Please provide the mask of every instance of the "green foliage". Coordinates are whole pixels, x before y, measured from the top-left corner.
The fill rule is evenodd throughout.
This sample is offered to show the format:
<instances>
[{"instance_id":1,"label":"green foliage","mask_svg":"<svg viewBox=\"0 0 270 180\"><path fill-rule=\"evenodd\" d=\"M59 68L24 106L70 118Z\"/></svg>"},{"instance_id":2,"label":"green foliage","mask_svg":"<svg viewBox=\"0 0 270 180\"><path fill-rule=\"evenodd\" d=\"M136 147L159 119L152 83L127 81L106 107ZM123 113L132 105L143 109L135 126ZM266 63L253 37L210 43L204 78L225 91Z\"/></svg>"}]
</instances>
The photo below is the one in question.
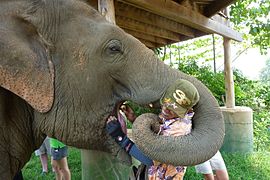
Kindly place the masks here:
<instances>
[{"instance_id":1,"label":"green foliage","mask_svg":"<svg viewBox=\"0 0 270 180\"><path fill-rule=\"evenodd\" d=\"M257 93L257 89L258 91L259 86L256 81L254 81L250 80L243 76L243 74L238 70L234 70L234 76L235 94L235 99L236 105L243 106L248 106L253 108L251 109L257 109L259 104L257 97L256 99Z\"/></svg>"},{"instance_id":2,"label":"green foliage","mask_svg":"<svg viewBox=\"0 0 270 180\"><path fill-rule=\"evenodd\" d=\"M266 111L265 110L255 113L254 114L254 140L255 150L260 151L270 151L270 132L268 128L269 128L270 124L269 111Z\"/></svg>"},{"instance_id":3,"label":"green foliage","mask_svg":"<svg viewBox=\"0 0 270 180\"><path fill-rule=\"evenodd\" d=\"M236 105L242 105L250 107L253 111L254 137L254 149L258 151L270 151L270 133L267 128L270 126L270 86L266 84L256 81L249 80L242 75L239 71L234 71L235 79L235 85Z\"/></svg>"},{"instance_id":4,"label":"green foliage","mask_svg":"<svg viewBox=\"0 0 270 180\"><path fill-rule=\"evenodd\" d=\"M270 58L266 60L266 63L264 69L263 67L260 73L260 79L262 82L267 84L270 85Z\"/></svg>"},{"instance_id":5,"label":"green foliage","mask_svg":"<svg viewBox=\"0 0 270 180\"><path fill-rule=\"evenodd\" d=\"M251 42L252 46L260 47L261 52L265 54L269 48L270 46L270 10L269 12L270 6L270 1L268 0L239 0L231 6L230 16L231 15L230 21L232 21L237 29L244 34L243 37L246 42L247 43Z\"/></svg>"}]
</instances>

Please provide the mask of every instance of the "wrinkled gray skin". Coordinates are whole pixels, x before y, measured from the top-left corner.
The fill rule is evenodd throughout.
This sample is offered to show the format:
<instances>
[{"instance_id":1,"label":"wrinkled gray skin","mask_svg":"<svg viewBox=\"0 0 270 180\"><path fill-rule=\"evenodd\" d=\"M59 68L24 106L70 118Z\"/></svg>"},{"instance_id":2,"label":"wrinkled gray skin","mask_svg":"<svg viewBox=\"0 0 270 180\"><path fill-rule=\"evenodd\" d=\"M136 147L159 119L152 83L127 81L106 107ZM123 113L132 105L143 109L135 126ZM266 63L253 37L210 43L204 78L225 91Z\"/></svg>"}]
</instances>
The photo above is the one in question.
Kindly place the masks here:
<instances>
[{"instance_id":1,"label":"wrinkled gray skin","mask_svg":"<svg viewBox=\"0 0 270 180\"><path fill-rule=\"evenodd\" d=\"M191 81L198 89L201 99L196 107L192 133L184 137L174 138L157 136L151 130L151 122L156 116L139 117L134 126L134 135L136 143L148 156L159 161L184 165L197 164L210 158L220 148L224 134L223 120L216 101L208 90L196 79L178 71L171 69L158 60L154 53L136 39L126 33L118 27L109 23L103 19L96 10L82 2L73 0L14 1L0 0L0 117L0 179L11 179L18 170L22 168L30 158L32 152L40 146L46 135L57 138L67 144L75 147L105 151L115 155L119 152L119 148L105 132L106 119L113 110L116 104L124 100L131 100L140 104L146 104L158 100L168 85L177 79L182 78ZM148 125L143 124L146 121Z\"/></svg>"}]
</instances>

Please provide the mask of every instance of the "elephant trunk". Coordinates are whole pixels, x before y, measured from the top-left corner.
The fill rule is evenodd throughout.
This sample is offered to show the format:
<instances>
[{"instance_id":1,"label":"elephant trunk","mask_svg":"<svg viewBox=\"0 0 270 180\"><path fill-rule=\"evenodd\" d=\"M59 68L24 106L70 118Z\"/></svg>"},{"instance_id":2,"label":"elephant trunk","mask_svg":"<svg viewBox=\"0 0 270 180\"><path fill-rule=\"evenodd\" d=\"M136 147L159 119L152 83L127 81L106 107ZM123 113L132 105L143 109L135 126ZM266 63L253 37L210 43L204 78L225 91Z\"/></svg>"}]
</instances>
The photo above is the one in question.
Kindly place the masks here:
<instances>
[{"instance_id":1,"label":"elephant trunk","mask_svg":"<svg viewBox=\"0 0 270 180\"><path fill-rule=\"evenodd\" d=\"M137 118L133 125L133 138L138 147L147 155L152 159L157 161L175 165L195 165L203 162L209 159L218 151L222 144L225 132L223 118L217 102L211 93L200 81L195 78L178 71L170 69L170 78L168 84L178 79L185 79L191 82L197 88L200 95L200 99L198 103L194 108L195 115L192 120L192 130L189 135L175 137L158 135L154 133L151 127L156 120L157 122L157 116L153 114L143 114ZM164 85L160 86L164 88Z\"/></svg>"}]
</instances>

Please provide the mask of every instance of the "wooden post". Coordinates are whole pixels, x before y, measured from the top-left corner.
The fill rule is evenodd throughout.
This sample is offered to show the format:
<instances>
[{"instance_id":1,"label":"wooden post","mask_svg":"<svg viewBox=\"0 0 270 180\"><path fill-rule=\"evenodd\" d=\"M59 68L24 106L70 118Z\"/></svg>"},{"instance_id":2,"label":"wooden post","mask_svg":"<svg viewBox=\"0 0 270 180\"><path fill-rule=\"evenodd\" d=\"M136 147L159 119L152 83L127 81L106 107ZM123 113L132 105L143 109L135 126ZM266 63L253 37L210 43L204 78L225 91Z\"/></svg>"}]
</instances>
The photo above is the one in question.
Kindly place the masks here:
<instances>
[{"instance_id":1,"label":"wooden post","mask_svg":"<svg viewBox=\"0 0 270 180\"><path fill-rule=\"evenodd\" d=\"M216 55L215 42L215 38L214 34L212 34L213 46L213 54L214 68L214 72L216 75Z\"/></svg>"},{"instance_id":2,"label":"wooden post","mask_svg":"<svg viewBox=\"0 0 270 180\"><path fill-rule=\"evenodd\" d=\"M223 39L224 51L224 69L225 81L226 99L226 104L225 104L227 108L234 108L235 106L235 96L234 89L233 72L231 66L231 56L230 41L232 40L224 37Z\"/></svg>"},{"instance_id":3,"label":"wooden post","mask_svg":"<svg viewBox=\"0 0 270 180\"><path fill-rule=\"evenodd\" d=\"M105 16L106 20L114 24L115 24L115 15L114 0L98 0L98 11L101 12L102 15Z\"/></svg>"}]
</instances>

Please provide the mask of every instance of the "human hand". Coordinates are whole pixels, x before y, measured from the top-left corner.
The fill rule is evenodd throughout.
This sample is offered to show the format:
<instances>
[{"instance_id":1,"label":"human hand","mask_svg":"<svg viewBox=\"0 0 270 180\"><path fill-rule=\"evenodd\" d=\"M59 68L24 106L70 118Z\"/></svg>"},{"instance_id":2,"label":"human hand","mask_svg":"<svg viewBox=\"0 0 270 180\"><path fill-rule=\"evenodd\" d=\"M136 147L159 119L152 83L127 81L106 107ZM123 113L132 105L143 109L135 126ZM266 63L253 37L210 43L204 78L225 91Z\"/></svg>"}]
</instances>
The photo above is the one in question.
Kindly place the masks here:
<instances>
[{"instance_id":1,"label":"human hand","mask_svg":"<svg viewBox=\"0 0 270 180\"><path fill-rule=\"evenodd\" d=\"M120 123L115 116L110 116L108 119L106 127L107 132L109 133L120 146L125 149L125 151L129 152L130 148L132 147L133 143L126 135L122 130L121 124Z\"/></svg>"},{"instance_id":2,"label":"human hand","mask_svg":"<svg viewBox=\"0 0 270 180\"><path fill-rule=\"evenodd\" d=\"M110 116L108 119L106 126L106 130L108 133L109 134L115 139L116 139L120 137L122 137L122 139L125 135L123 131L122 130L121 125L115 116Z\"/></svg>"}]
</instances>

